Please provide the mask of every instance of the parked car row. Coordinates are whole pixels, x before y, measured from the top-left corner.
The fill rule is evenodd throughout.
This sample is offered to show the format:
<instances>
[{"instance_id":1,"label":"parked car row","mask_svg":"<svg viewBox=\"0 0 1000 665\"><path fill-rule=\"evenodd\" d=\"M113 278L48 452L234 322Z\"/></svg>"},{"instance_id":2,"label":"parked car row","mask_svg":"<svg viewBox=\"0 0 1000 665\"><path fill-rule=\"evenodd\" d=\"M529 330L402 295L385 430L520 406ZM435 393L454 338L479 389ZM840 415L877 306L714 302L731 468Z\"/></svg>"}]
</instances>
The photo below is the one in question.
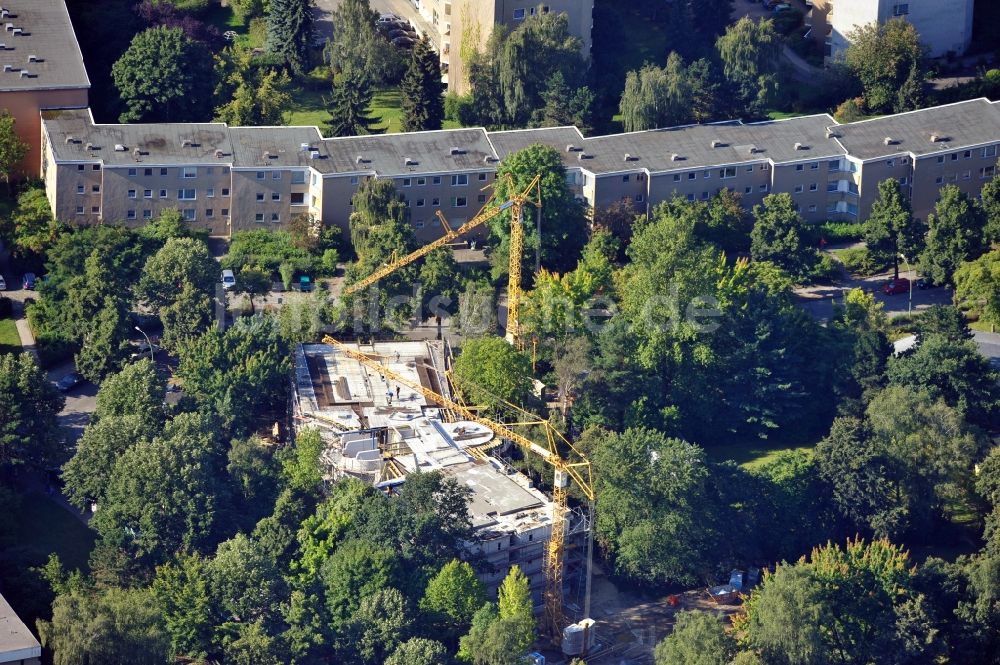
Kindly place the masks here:
<instances>
[{"instance_id":1,"label":"parked car row","mask_svg":"<svg viewBox=\"0 0 1000 665\"><path fill-rule=\"evenodd\" d=\"M409 48L413 46L420 38L417 32L407 20L393 14L386 13L380 15L376 22L377 26L391 43L398 47Z\"/></svg>"}]
</instances>

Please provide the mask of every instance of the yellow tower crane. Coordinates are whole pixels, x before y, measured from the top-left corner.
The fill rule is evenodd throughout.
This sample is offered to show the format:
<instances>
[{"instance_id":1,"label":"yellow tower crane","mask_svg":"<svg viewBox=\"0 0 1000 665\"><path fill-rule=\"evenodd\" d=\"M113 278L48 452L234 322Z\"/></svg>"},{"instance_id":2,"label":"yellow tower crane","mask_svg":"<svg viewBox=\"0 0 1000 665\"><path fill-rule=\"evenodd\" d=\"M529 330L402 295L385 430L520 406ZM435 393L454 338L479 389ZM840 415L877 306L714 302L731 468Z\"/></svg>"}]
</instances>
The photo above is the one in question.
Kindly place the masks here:
<instances>
[{"instance_id":1,"label":"yellow tower crane","mask_svg":"<svg viewBox=\"0 0 1000 665\"><path fill-rule=\"evenodd\" d=\"M540 176L536 175L522 191L513 193L509 199L494 207L495 191L490 197L479 213L456 229L451 229L440 209L436 213L446 231L443 236L407 255L393 261L343 290L342 295L347 296L366 288L400 268L411 263L511 209L511 226L507 318L507 339L514 344L519 343L519 308L521 297L521 268L524 233L522 224L523 207L528 204L541 208ZM507 175L510 190L514 190L513 180Z\"/></svg>"},{"instance_id":2,"label":"yellow tower crane","mask_svg":"<svg viewBox=\"0 0 1000 665\"><path fill-rule=\"evenodd\" d=\"M537 420L507 424L501 424L483 417L461 404L394 372L367 354L327 335L323 341L365 366L416 392L445 409L450 410L463 418L488 428L497 436L514 442L526 452L539 456L553 468L553 508L551 532L544 564L545 580L545 631L557 640L564 626L563 603L563 575L565 544L569 514L567 495L570 480L574 481L580 490L590 503L591 515L595 496L590 462L583 454L551 427L547 421ZM523 426L542 426L546 433L546 443L542 446L510 428ZM557 438L562 441L576 457L578 461L565 460L558 449ZM586 587L585 614L589 609L589 564L588 560Z\"/></svg>"}]
</instances>

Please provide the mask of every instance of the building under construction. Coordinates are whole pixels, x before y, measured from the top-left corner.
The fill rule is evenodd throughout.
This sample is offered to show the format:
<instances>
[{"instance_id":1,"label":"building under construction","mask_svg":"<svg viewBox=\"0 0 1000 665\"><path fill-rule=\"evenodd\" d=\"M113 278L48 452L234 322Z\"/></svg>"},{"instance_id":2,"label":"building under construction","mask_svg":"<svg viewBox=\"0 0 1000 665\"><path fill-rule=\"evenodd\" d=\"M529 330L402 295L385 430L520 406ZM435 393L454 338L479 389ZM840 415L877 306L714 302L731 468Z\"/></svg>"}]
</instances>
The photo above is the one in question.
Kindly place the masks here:
<instances>
[{"instance_id":1,"label":"building under construction","mask_svg":"<svg viewBox=\"0 0 1000 665\"><path fill-rule=\"evenodd\" d=\"M492 597L511 566L518 565L529 578L537 609L542 609L546 578L545 565L555 512L553 500L533 485L533 481L502 459L511 444L480 423L473 422L427 398L425 390L453 400L446 373L450 362L448 349L441 341L352 343L351 352L373 362L364 363L330 344L304 344L296 349L293 412L296 428L316 427L328 444L322 457L325 477L330 482L349 475L388 490L404 482L409 473L439 471L473 490L469 509L475 537L466 547L471 559L483 562L480 576ZM585 610L587 550L590 518L587 512L570 510L566 519L561 571L566 621L577 621Z\"/></svg>"}]
</instances>

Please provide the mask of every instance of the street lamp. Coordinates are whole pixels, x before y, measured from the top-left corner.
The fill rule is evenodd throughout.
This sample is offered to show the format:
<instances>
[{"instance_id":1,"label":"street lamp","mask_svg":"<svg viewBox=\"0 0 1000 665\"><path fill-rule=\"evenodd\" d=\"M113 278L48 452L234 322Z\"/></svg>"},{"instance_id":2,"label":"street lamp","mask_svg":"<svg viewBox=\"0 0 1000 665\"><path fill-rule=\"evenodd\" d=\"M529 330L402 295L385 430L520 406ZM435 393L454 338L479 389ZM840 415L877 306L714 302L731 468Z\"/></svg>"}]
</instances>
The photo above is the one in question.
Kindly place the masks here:
<instances>
[{"instance_id":1,"label":"street lamp","mask_svg":"<svg viewBox=\"0 0 1000 665\"><path fill-rule=\"evenodd\" d=\"M909 286L909 294L908 311L908 315L912 315L912 300L913 278L916 275L913 275L910 265L906 257L900 252L899 257L903 259L904 263L906 264L907 272L910 273Z\"/></svg>"},{"instance_id":2,"label":"street lamp","mask_svg":"<svg viewBox=\"0 0 1000 665\"><path fill-rule=\"evenodd\" d=\"M155 364L153 346L148 335L138 326L134 326L135 330L139 331L146 339L150 354L151 363Z\"/></svg>"}]
</instances>

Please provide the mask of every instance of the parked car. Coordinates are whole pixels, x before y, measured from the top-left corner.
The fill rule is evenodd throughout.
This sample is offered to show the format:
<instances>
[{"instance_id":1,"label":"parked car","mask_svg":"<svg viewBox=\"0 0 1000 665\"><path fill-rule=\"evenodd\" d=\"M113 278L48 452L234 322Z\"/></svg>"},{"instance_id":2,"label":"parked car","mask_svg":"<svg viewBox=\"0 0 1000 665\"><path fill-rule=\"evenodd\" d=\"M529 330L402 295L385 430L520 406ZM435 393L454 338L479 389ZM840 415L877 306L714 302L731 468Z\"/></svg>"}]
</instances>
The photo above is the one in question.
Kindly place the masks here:
<instances>
[{"instance_id":1,"label":"parked car","mask_svg":"<svg viewBox=\"0 0 1000 665\"><path fill-rule=\"evenodd\" d=\"M235 276L233 271L229 269L224 269L222 273L221 281L224 289L228 290L234 287L236 284Z\"/></svg>"},{"instance_id":2,"label":"parked car","mask_svg":"<svg viewBox=\"0 0 1000 665\"><path fill-rule=\"evenodd\" d=\"M0 291L3 291L7 289L6 283L4 278L2 277L4 276L0 276Z\"/></svg>"},{"instance_id":3,"label":"parked car","mask_svg":"<svg viewBox=\"0 0 1000 665\"><path fill-rule=\"evenodd\" d=\"M62 377L57 383L57 387L60 391L65 393L68 392L78 385L84 382L84 378L78 373L72 372Z\"/></svg>"},{"instance_id":4,"label":"parked car","mask_svg":"<svg viewBox=\"0 0 1000 665\"><path fill-rule=\"evenodd\" d=\"M415 31L398 28L394 28L387 33L389 39L392 40L401 37L408 37L412 39L417 39L417 35Z\"/></svg>"},{"instance_id":5,"label":"parked car","mask_svg":"<svg viewBox=\"0 0 1000 665\"><path fill-rule=\"evenodd\" d=\"M310 277L306 275L302 275L299 280L299 291L306 293L313 291L313 284Z\"/></svg>"},{"instance_id":6,"label":"parked car","mask_svg":"<svg viewBox=\"0 0 1000 665\"><path fill-rule=\"evenodd\" d=\"M898 278L889 281L883 285L882 289L885 294L892 295L909 292L910 288L910 281L905 278Z\"/></svg>"},{"instance_id":7,"label":"parked car","mask_svg":"<svg viewBox=\"0 0 1000 665\"><path fill-rule=\"evenodd\" d=\"M403 19L400 17L390 13L385 13L380 15L376 22L377 24L396 23L402 23Z\"/></svg>"},{"instance_id":8,"label":"parked car","mask_svg":"<svg viewBox=\"0 0 1000 665\"><path fill-rule=\"evenodd\" d=\"M28 272L23 275L22 284L23 289L28 290L34 290L36 283L36 276L33 272Z\"/></svg>"},{"instance_id":9,"label":"parked car","mask_svg":"<svg viewBox=\"0 0 1000 665\"><path fill-rule=\"evenodd\" d=\"M410 48L418 41L408 36L400 36L391 40L392 44L398 47L405 48Z\"/></svg>"},{"instance_id":10,"label":"parked car","mask_svg":"<svg viewBox=\"0 0 1000 665\"><path fill-rule=\"evenodd\" d=\"M926 276L921 276L916 283L917 288L923 290L934 288L937 286L930 277Z\"/></svg>"},{"instance_id":11,"label":"parked car","mask_svg":"<svg viewBox=\"0 0 1000 665\"><path fill-rule=\"evenodd\" d=\"M785 3L780 3L772 7L774 14L780 13L786 11L790 11L793 7L789 4Z\"/></svg>"}]
</instances>

